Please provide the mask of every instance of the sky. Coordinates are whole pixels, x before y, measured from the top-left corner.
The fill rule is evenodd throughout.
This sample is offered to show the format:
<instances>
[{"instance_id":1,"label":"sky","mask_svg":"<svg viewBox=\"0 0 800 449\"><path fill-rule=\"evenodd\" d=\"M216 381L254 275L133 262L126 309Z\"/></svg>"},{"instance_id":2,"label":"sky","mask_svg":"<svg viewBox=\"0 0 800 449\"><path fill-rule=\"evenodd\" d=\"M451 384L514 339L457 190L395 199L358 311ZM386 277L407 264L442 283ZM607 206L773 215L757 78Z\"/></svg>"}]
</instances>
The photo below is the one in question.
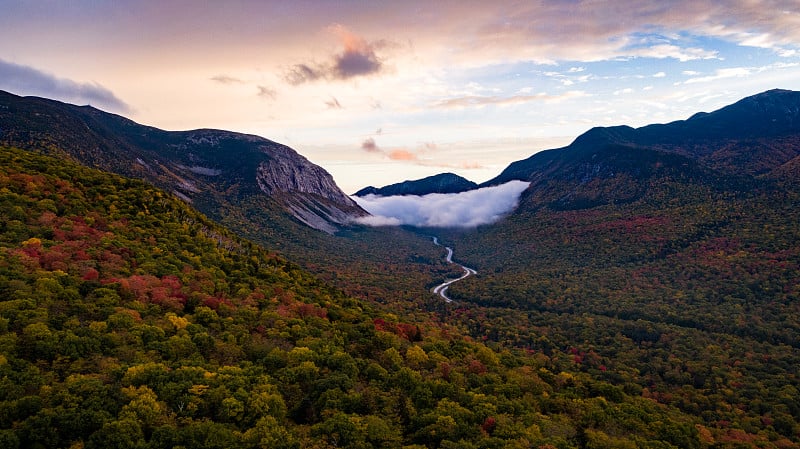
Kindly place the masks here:
<instances>
[{"instance_id":1,"label":"sky","mask_svg":"<svg viewBox=\"0 0 800 449\"><path fill-rule=\"evenodd\" d=\"M21 95L43 96L121 114L143 124L170 130L217 128L259 135L289 146L331 173L345 193L450 171L479 183L494 177L510 163L545 149L562 147L593 126L629 125L635 127L687 118L697 111L712 111L747 96L774 88L800 90L800 4L795 0L669 0L647 1L551 0L511 1L321 0L212 2L181 0L0 0L0 89Z\"/></svg>"}]
</instances>

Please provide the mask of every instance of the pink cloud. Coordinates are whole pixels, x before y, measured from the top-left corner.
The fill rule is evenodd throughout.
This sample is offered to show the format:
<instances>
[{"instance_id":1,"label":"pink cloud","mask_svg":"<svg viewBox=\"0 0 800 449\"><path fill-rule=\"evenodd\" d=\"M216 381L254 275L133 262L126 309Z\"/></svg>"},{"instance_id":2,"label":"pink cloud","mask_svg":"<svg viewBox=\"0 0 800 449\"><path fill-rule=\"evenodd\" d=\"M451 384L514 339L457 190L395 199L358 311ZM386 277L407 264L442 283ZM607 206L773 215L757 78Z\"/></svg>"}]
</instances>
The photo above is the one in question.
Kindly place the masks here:
<instances>
[{"instance_id":1,"label":"pink cloud","mask_svg":"<svg viewBox=\"0 0 800 449\"><path fill-rule=\"evenodd\" d=\"M336 24L327 28L330 32L336 35L342 47L342 51L331 56L328 63L303 63L292 66L284 75L284 79L293 86L322 79L345 80L356 77L372 75L381 72L384 64L375 51L392 45L387 41L381 40L374 42L369 42L354 33L342 25Z\"/></svg>"},{"instance_id":2,"label":"pink cloud","mask_svg":"<svg viewBox=\"0 0 800 449\"><path fill-rule=\"evenodd\" d=\"M403 149L395 149L388 152L388 157L393 160L408 161L414 161L418 159L417 155L407 150Z\"/></svg>"}]
</instances>

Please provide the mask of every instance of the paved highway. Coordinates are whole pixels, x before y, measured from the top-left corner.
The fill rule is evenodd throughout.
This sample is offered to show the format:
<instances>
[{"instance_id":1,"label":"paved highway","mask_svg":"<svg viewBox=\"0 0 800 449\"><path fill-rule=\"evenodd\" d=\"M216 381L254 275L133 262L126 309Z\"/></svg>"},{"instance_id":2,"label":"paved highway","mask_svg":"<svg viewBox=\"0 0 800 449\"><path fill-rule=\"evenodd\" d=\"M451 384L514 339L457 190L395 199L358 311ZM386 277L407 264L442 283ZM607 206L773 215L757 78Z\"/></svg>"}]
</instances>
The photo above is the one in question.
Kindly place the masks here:
<instances>
[{"instance_id":1,"label":"paved highway","mask_svg":"<svg viewBox=\"0 0 800 449\"><path fill-rule=\"evenodd\" d=\"M447 296L446 292L449 286L454 283L462 280L477 273L474 269L455 263L458 265L464 270L464 274L460 277L456 279L447 280L433 289L433 293L439 295L447 302L452 302L452 299ZM452 248L448 247L444 247L447 251L446 261L449 263L454 263L452 260L453 252ZM438 246L442 246L438 241L438 237L432 237L433 243Z\"/></svg>"}]
</instances>

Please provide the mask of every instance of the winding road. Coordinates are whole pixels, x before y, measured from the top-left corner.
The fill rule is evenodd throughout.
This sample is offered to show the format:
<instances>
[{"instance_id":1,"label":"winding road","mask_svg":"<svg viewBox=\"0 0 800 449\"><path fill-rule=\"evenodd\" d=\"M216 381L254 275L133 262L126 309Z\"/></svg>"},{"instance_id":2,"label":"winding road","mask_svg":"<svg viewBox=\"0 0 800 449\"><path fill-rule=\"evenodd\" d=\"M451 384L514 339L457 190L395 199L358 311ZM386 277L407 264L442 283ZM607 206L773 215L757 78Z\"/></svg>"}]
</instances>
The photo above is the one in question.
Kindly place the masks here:
<instances>
[{"instance_id":1,"label":"winding road","mask_svg":"<svg viewBox=\"0 0 800 449\"><path fill-rule=\"evenodd\" d=\"M460 277L456 279L447 280L433 289L433 293L439 295L447 302L452 302L452 299L447 296L446 292L449 286L454 283L462 280L478 273L473 269L456 263L464 270L464 274ZM451 247L444 247L447 251L446 261L449 263L455 263L452 261L453 251ZM432 237L434 245L442 246L438 241L438 237Z\"/></svg>"}]
</instances>

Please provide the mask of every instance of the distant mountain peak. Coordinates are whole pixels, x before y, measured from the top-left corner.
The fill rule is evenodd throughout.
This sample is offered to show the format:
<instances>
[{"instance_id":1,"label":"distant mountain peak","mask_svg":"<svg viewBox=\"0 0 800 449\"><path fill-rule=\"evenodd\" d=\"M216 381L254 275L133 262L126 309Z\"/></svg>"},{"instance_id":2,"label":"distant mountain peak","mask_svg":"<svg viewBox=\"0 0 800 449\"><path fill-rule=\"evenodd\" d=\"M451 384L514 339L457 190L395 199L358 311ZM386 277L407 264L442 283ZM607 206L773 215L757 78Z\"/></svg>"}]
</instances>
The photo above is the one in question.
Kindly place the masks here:
<instances>
[{"instance_id":1,"label":"distant mountain peak","mask_svg":"<svg viewBox=\"0 0 800 449\"><path fill-rule=\"evenodd\" d=\"M709 113L697 113L684 122L689 127L701 127L714 136L725 135L736 137L742 137L759 135L764 136L771 136L780 135L797 131L800 126L800 92L781 89L774 89L744 98L730 105Z\"/></svg>"},{"instance_id":2,"label":"distant mountain peak","mask_svg":"<svg viewBox=\"0 0 800 449\"><path fill-rule=\"evenodd\" d=\"M410 180L390 185L380 188L370 186L356 192L355 196L375 195L380 196L409 195L424 195L432 193L459 193L477 188L477 184L453 173L443 173L416 180Z\"/></svg>"}]
</instances>

